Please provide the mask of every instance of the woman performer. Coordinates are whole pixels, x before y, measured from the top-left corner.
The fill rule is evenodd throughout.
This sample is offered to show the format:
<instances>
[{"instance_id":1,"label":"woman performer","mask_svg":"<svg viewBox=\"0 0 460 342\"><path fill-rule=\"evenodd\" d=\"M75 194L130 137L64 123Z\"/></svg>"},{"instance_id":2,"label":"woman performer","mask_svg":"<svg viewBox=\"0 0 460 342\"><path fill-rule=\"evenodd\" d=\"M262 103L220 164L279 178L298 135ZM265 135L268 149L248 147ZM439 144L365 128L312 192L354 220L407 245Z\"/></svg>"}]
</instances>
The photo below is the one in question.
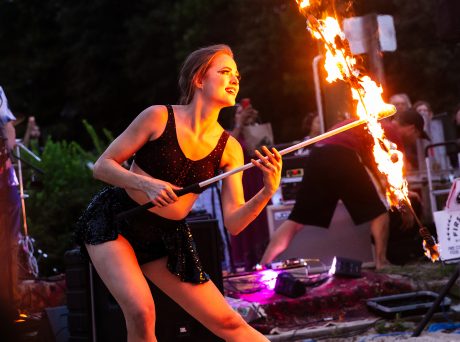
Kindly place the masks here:
<instances>
[{"instance_id":1,"label":"woman performer","mask_svg":"<svg viewBox=\"0 0 460 342\"><path fill-rule=\"evenodd\" d=\"M114 186L105 189L95 196L78 222L77 239L87 252L99 275L122 308L126 322L129 341L155 341L155 306L145 276L211 331L227 341L268 341L263 335L248 325L230 306L202 268L189 228L184 220L199 194L190 193L178 198L174 192L182 187L211 178L220 170L228 171L244 164L242 148L217 122L219 111L224 107L234 105L239 88L240 77L230 48L225 45L214 45L194 51L187 57L180 72L179 85L181 93L180 105L152 106L142 112L99 158L94 167L94 177ZM241 172L223 179L222 192L223 214L226 228L233 234L238 234L260 213L279 186L282 163L278 150L263 148L255 153L263 162L251 161L263 173L264 187L245 204L243 193ZM115 221L114 215L149 201L156 206L138 215ZM134 161L128 171L120 165L134 154Z\"/></svg>"}]
</instances>

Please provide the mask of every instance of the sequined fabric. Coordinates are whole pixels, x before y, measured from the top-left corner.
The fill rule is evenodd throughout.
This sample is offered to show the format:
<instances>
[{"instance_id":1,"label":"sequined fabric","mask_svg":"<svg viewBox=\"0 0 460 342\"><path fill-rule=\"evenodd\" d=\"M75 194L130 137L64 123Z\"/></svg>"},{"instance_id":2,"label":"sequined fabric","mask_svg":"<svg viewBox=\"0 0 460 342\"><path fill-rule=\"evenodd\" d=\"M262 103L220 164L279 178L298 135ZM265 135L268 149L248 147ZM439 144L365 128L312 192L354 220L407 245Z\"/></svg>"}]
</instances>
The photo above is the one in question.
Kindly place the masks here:
<instances>
[{"instance_id":1,"label":"sequined fabric","mask_svg":"<svg viewBox=\"0 0 460 342\"><path fill-rule=\"evenodd\" d=\"M222 154L229 136L228 132L224 131L221 136L216 146L208 156L196 161L187 158L181 149L177 137L175 120L172 106L167 105L168 115L168 120L164 131L160 137L152 141L147 142L136 154L134 158L135 163L144 171L155 178L163 180L182 187L194 184L216 176L218 172ZM206 188L201 188L197 193L203 192Z\"/></svg>"},{"instance_id":2,"label":"sequined fabric","mask_svg":"<svg viewBox=\"0 0 460 342\"><path fill-rule=\"evenodd\" d=\"M105 242L115 240L119 233L128 240L133 248L139 263L143 264L167 256L167 267L170 272L178 276L183 282L203 283L209 280L209 276L203 271L191 232L185 220L169 220L148 211L143 212L135 216L119 220L114 219L117 213L139 206L127 194L124 189L115 187L106 187L94 196L87 208L78 220L75 235L76 241L80 246L83 254L88 257L84 243L95 245Z\"/></svg>"}]
</instances>

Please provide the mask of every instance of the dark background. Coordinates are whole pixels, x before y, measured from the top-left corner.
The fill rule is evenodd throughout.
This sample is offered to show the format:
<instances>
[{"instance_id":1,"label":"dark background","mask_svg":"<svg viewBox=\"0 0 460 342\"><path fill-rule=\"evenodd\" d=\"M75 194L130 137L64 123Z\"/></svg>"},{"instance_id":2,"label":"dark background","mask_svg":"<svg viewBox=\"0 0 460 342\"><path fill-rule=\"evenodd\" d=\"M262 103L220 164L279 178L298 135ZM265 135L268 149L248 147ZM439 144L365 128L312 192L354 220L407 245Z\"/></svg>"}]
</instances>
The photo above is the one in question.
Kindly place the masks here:
<instances>
[{"instance_id":1,"label":"dark background","mask_svg":"<svg viewBox=\"0 0 460 342\"><path fill-rule=\"evenodd\" d=\"M86 118L97 129L106 127L117 136L141 110L152 104L176 103L178 98L177 83L178 70L185 56L195 48L215 43L228 43L233 49L243 78L239 97L251 97L253 105L259 110L264 121L273 122L276 143L291 141L302 137L299 124L306 113L315 109L311 61L318 52L317 42L312 40L307 31L304 17L299 14L295 0L91 0L69 1L47 0L0 0L0 84L4 87L14 114L35 115L45 135L50 135L55 139L76 140L84 146L90 146L81 121ZM343 16L360 15L371 13L394 15L398 44L398 51L384 53L386 80L385 97L398 92L407 92L412 100L427 100L433 105L435 113L450 111L460 101L459 86L460 64L459 29L450 20L459 21L458 0L382 0L345 2L337 0L334 5Z\"/></svg>"}]
</instances>

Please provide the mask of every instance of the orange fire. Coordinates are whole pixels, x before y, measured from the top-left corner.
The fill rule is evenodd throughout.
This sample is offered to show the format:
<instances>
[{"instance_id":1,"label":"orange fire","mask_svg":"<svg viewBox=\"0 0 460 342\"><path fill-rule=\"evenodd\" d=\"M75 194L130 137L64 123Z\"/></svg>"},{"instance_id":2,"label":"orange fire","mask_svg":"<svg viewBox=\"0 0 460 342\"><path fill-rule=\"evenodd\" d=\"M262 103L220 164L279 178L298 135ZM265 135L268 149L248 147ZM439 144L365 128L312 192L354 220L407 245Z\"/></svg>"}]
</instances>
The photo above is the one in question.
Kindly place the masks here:
<instances>
[{"instance_id":1,"label":"orange fire","mask_svg":"<svg viewBox=\"0 0 460 342\"><path fill-rule=\"evenodd\" d=\"M326 79L329 83L339 80L347 82L351 87L352 96L356 103L356 113L359 118L367 121L367 129L373 140L373 154L378 169L384 179L386 197L391 207L398 207L402 204L411 205L408 195L408 184L404 176L404 167L403 154L398 150L396 145L388 140L385 136L384 131L378 120L382 113L386 113L395 110L393 105L384 102L382 98L383 89L368 76L362 75L357 66L357 62L350 50L349 44L336 18L328 16L320 20L308 13L310 1L306 0L296 0L302 14L306 16L308 23L308 28L314 38L322 41L326 50L324 66L327 73ZM437 260L437 245L432 243L432 250L426 253L433 261Z\"/></svg>"}]
</instances>

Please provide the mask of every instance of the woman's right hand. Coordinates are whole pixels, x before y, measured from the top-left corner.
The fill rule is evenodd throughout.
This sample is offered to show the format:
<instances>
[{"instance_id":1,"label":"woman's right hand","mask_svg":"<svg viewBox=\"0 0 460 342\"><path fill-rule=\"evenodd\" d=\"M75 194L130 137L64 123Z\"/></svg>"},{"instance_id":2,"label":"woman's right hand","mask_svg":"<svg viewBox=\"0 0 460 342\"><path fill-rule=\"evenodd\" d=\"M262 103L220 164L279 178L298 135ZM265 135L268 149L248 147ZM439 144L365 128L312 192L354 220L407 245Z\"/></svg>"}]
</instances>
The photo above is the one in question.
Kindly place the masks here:
<instances>
[{"instance_id":1,"label":"woman's right hand","mask_svg":"<svg viewBox=\"0 0 460 342\"><path fill-rule=\"evenodd\" d=\"M147 178L142 185L143 190L146 194L151 202L157 207L165 207L177 201L178 201L178 197L173 190L178 190L182 188L158 179L151 178Z\"/></svg>"}]
</instances>

